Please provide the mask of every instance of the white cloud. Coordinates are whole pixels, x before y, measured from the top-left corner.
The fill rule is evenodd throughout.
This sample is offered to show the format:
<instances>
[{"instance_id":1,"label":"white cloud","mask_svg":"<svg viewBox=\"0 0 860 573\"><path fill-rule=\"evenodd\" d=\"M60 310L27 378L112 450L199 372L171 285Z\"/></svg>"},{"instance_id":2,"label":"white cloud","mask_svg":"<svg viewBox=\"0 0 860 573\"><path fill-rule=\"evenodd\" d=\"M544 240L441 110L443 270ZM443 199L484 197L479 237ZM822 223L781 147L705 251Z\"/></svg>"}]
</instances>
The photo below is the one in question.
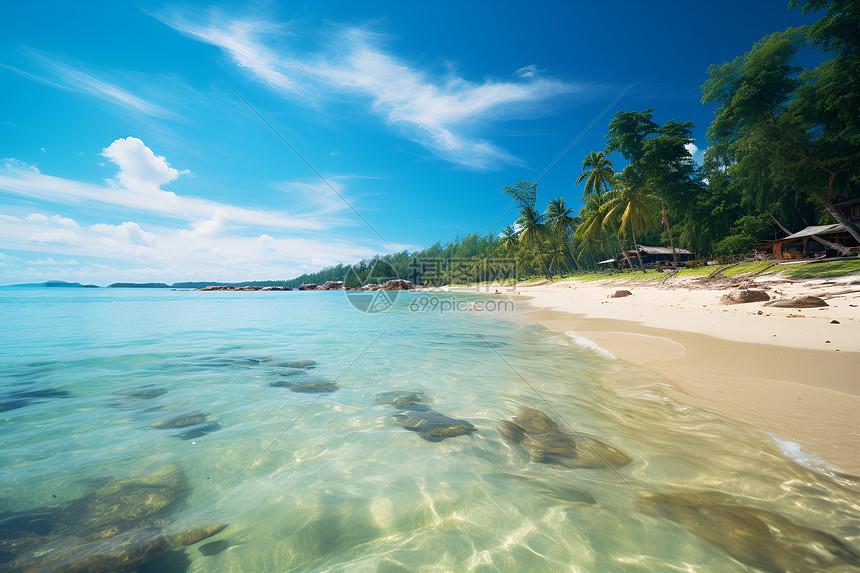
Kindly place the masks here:
<instances>
[{"instance_id":1,"label":"white cloud","mask_svg":"<svg viewBox=\"0 0 860 573\"><path fill-rule=\"evenodd\" d=\"M63 217L56 215L51 216L50 218L42 214L36 213L32 213L22 219L30 222L48 224L53 224L65 227L79 227L78 223L72 219Z\"/></svg>"},{"instance_id":2,"label":"white cloud","mask_svg":"<svg viewBox=\"0 0 860 573\"><path fill-rule=\"evenodd\" d=\"M120 87L115 83L99 77L93 73L63 62L30 51L28 55L40 63L50 73L50 79L27 72L4 64L0 66L36 81L62 89L96 97L115 104L125 109L133 112L161 118L174 118L175 114L136 95Z\"/></svg>"},{"instance_id":3,"label":"white cloud","mask_svg":"<svg viewBox=\"0 0 860 573\"><path fill-rule=\"evenodd\" d=\"M28 241L39 243L46 243L58 245L74 245L79 242L77 234L71 230L63 229L56 229L37 233L35 233L29 236Z\"/></svg>"},{"instance_id":4,"label":"white cloud","mask_svg":"<svg viewBox=\"0 0 860 573\"><path fill-rule=\"evenodd\" d=\"M14 158L4 158L3 160L5 168L10 169L24 170L31 171L36 173L40 172L35 164L27 164L27 163Z\"/></svg>"},{"instance_id":5,"label":"white cloud","mask_svg":"<svg viewBox=\"0 0 860 573\"><path fill-rule=\"evenodd\" d=\"M529 79L534 77L540 73L544 72L546 70L539 68L536 64L532 64L516 70L514 73L516 76Z\"/></svg>"},{"instance_id":6,"label":"white cloud","mask_svg":"<svg viewBox=\"0 0 860 573\"><path fill-rule=\"evenodd\" d=\"M186 170L181 172L170 166L164 157L155 155L140 139L133 137L119 138L102 151L102 155L120 167L120 172L117 177L120 184L127 189L144 193L156 194L163 191L159 187L176 179L181 175L190 173Z\"/></svg>"},{"instance_id":7,"label":"white cloud","mask_svg":"<svg viewBox=\"0 0 860 573\"><path fill-rule=\"evenodd\" d=\"M182 231L185 233L198 236L216 236L221 234L225 229L228 218L225 212L221 209L216 209L211 219L203 219L197 222L191 223L191 231Z\"/></svg>"},{"instance_id":8,"label":"white cloud","mask_svg":"<svg viewBox=\"0 0 860 573\"><path fill-rule=\"evenodd\" d=\"M475 135L477 122L533 115L535 104L563 94L579 91L581 87L559 81L538 79L536 65L524 67L515 73L523 80L515 82L487 80L481 83L474 83L450 73L443 77L434 77L385 52L379 45L378 36L359 28L340 29L335 32L335 41L325 47L326 58L314 53L302 53L295 46L287 45L286 27L261 18L230 18L212 9L207 16L192 17L176 11L159 16L165 23L199 40L222 48L242 70L284 95L318 103L322 94L341 91L368 97L372 109L392 126L405 131L407 136L449 161L473 168L488 168L502 163L517 164L522 162L504 150Z\"/></svg>"},{"instance_id":9,"label":"white cloud","mask_svg":"<svg viewBox=\"0 0 860 573\"><path fill-rule=\"evenodd\" d=\"M699 148L693 143L689 143L684 145L685 148L691 156L695 155L698 152Z\"/></svg>"},{"instance_id":10,"label":"white cloud","mask_svg":"<svg viewBox=\"0 0 860 573\"><path fill-rule=\"evenodd\" d=\"M0 170L0 190L18 195L49 202L75 205L84 204L97 204L108 205L113 209L120 207L137 212L146 212L189 222L211 217L220 210L233 224L283 230L323 230L340 222L334 220L310 216L293 216L282 211L250 209L198 198L180 196L172 192L162 190L160 186L187 172L176 170L162 157L156 155L137 138L116 139L104 152L108 158L119 166L118 185L104 186L60 178L42 174L13 160L6 161L5 170Z\"/></svg>"},{"instance_id":11,"label":"white cloud","mask_svg":"<svg viewBox=\"0 0 860 573\"><path fill-rule=\"evenodd\" d=\"M155 244L155 236L151 233L142 230L140 226L134 222L124 222L120 225L115 225L100 223L90 227L98 233L105 235L121 244L135 245L140 246Z\"/></svg>"}]
</instances>

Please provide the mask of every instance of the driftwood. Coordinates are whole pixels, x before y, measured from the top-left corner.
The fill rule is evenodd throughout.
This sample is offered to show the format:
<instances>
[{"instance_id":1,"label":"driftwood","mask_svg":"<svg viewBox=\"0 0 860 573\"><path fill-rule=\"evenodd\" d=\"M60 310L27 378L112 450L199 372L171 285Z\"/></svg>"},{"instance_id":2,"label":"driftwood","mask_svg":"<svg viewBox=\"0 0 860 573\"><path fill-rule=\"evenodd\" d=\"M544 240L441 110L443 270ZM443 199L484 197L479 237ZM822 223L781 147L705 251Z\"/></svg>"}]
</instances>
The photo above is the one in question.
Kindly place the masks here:
<instances>
[{"instance_id":1,"label":"driftwood","mask_svg":"<svg viewBox=\"0 0 860 573\"><path fill-rule=\"evenodd\" d=\"M737 262L732 264L721 267L717 269L710 274L709 274L707 278L712 278L716 275L728 269L739 265L742 262Z\"/></svg>"}]
</instances>

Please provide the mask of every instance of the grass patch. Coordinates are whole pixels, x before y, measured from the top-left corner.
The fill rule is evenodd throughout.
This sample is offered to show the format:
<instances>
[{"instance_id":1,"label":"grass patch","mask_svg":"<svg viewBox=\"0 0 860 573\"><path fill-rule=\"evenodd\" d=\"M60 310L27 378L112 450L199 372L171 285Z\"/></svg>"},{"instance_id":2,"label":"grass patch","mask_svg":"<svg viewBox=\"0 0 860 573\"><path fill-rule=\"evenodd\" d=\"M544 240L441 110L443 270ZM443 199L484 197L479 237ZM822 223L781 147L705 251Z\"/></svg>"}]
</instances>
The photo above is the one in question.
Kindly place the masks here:
<instances>
[{"instance_id":1,"label":"grass patch","mask_svg":"<svg viewBox=\"0 0 860 573\"><path fill-rule=\"evenodd\" d=\"M792 278L828 278L837 277L855 274L860 274L860 260L852 260L846 261L835 260L831 261L826 261L805 263L801 263L793 265L777 265L773 270L783 273Z\"/></svg>"}]
</instances>

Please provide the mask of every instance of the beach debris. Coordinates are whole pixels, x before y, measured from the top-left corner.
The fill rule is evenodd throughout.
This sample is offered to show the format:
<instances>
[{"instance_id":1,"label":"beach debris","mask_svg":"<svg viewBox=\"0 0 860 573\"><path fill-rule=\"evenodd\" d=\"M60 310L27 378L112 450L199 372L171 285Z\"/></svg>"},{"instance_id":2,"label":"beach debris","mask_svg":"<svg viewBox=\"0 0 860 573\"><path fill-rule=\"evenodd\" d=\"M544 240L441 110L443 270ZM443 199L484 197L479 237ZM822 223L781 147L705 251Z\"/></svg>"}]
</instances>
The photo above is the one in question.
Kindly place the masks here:
<instances>
[{"instance_id":1,"label":"beach debris","mask_svg":"<svg viewBox=\"0 0 860 573\"><path fill-rule=\"evenodd\" d=\"M212 422L204 424L175 435L183 440L195 439L203 436L209 433L219 430L221 427L220 423L216 422Z\"/></svg>"},{"instance_id":2,"label":"beach debris","mask_svg":"<svg viewBox=\"0 0 860 573\"><path fill-rule=\"evenodd\" d=\"M728 305L770 301L770 297L765 291L757 289L739 289L722 296L721 302Z\"/></svg>"},{"instance_id":3,"label":"beach debris","mask_svg":"<svg viewBox=\"0 0 860 573\"><path fill-rule=\"evenodd\" d=\"M740 504L730 496L717 491L697 490L681 493L658 494L643 497L637 500L638 504L649 511L682 526L695 535L718 546L739 562L773 573L812 573L830 569L835 566L844 565L860 566L860 554L845 543L826 532L796 524L784 517L766 510Z\"/></svg>"},{"instance_id":4,"label":"beach debris","mask_svg":"<svg viewBox=\"0 0 860 573\"><path fill-rule=\"evenodd\" d=\"M179 428L199 424L207 420L208 416L206 413L191 413L178 416L152 424L151 427L161 429L168 429Z\"/></svg>"},{"instance_id":5,"label":"beach debris","mask_svg":"<svg viewBox=\"0 0 860 573\"><path fill-rule=\"evenodd\" d=\"M767 303L766 306L771 306L781 308L813 308L830 306L822 298L814 296L805 295L788 299L781 299Z\"/></svg>"},{"instance_id":6,"label":"beach debris","mask_svg":"<svg viewBox=\"0 0 860 573\"><path fill-rule=\"evenodd\" d=\"M562 432L555 421L541 411L526 406L514 419L501 421L497 430L510 441L521 444L531 455L533 461L543 463L552 463L575 469L608 467L616 469L632 461L629 456L617 448L594 437L581 434L571 436Z\"/></svg>"},{"instance_id":7,"label":"beach debris","mask_svg":"<svg viewBox=\"0 0 860 573\"><path fill-rule=\"evenodd\" d=\"M313 360L298 360L300 361L285 362L281 362L274 365L276 366L285 368L298 369L307 369L314 368L317 364L317 362Z\"/></svg>"},{"instance_id":8,"label":"beach debris","mask_svg":"<svg viewBox=\"0 0 860 573\"><path fill-rule=\"evenodd\" d=\"M136 392L126 395L126 400L135 401L153 399L167 393L167 389L159 387L155 388L150 388L142 389Z\"/></svg>"},{"instance_id":9,"label":"beach debris","mask_svg":"<svg viewBox=\"0 0 860 573\"><path fill-rule=\"evenodd\" d=\"M611 296L610 294L610 298L621 298L629 296L633 295L632 294L632 292L628 290L620 289L622 290L616 290Z\"/></svg>"},{"instance_id":10,"label":"beach debris","mask_svg":"<svg viewBox=\"0 0 860 573\"><path fill-rule=\"evenodd\" d=\"M400 408L414 404L421 404L426 403L427 399L423 392L415 391L410 391L396 390L381 393L377 395L377 401L383 404L391 405Z\"/></svg>"},{"instance_id":11,"label":"beach debris","mask_svg":"<svg viewBox=\"0 0 860 573\"><path fill-rule=\"evenodd\" d=\"M227 526L210 524L181 530L169 535L164 529L172 523L171 512L188 493L185 477L178 466L170 465L144 477L112 479L81 497L58 505L33 508L22 512L0 513L0 568L10 572L49 571L80 572L103 571L134 571L147 562L176 548L196 543L222 531Z\"/></svg>"},{"instance_id":12,"label":"beach debris","mask_svg":"<svg viewBox=\"0 0 860 573\"><path fill-rule=\"evenodd\" d=\"M294 382L282 381L270 382L268 386L286 388L293 392L300 393L313 393L334 392L340 388L335 382L319 381Z\"/></svg>"},{"instance_id":13,"label":"beach debris","mask_svg":"<svg viewBox=\"0 0 860 573\"><path fill-rule=\"evenodd\" d=\"M477 431L476 427L468 421L451 418L434 410L423 404L410 404L394 414L395 421L405 429L416 432L425 440L437 442L448 438L466 434Z\"/></svg>"}]
</instances>

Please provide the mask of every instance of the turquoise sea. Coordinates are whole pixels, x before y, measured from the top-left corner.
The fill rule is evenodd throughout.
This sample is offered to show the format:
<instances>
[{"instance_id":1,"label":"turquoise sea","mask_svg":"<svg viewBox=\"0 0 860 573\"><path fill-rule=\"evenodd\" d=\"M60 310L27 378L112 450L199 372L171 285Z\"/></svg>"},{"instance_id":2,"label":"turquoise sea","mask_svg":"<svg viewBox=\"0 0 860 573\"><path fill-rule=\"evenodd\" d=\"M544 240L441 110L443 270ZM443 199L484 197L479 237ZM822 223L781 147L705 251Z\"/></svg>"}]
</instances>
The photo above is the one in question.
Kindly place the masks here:
<instances>
[{"instance_id":1,"label":"turquoise sea","mask_svg":"<svg viewBox=\"0 0 860 573\"><path fill-rule=\"evenodd\" d=\"M341 292L196 292L167 290L3 288L0 299L0 569L28 571L124 570L214 572L337 571L531 571L634 572L857 571L860 560L860 495L855 481L825 467L813 470L784 455L778 442L759 430L665 399L659 376L576 345L570 338L491 313L445 312L415 302L430 296L472 303L485 296L400 292L392 308L380 313L358 312ZM540 410L559 425L550 438L593 462L602 442L629 456L629 464L557 463L546 433L532 432L519 442L499 432L500 421L516 420L526 407ZM476 430L435 442L397 423L428 409L473 424ZM424 393L426 406L414 410L379 403L377 395L394 389ZM229 525L211 537L179 535L214 525ZM333 392L294 392L312 381Z\"/></svg>"}]
</instances>

